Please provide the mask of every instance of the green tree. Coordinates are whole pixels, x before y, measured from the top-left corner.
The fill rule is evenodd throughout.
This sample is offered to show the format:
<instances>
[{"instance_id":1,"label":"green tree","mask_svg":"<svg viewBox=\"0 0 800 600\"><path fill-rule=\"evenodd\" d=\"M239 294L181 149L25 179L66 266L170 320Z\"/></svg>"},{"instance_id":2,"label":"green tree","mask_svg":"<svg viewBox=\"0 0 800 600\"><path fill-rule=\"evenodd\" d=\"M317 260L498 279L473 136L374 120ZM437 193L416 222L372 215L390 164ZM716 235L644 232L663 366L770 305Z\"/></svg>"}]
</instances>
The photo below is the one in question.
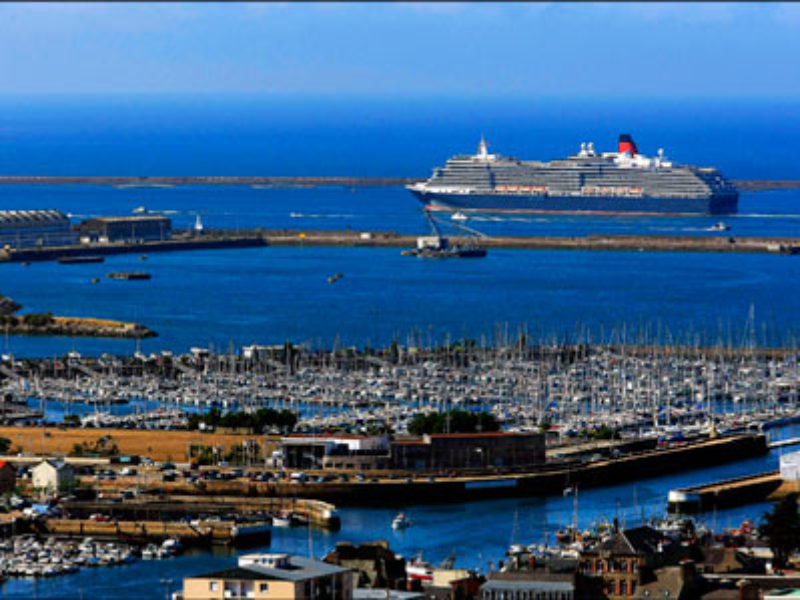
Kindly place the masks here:
<instances>
[{"instance_id":1,"label":"green tree","mask_svg":"<svg viewBox=\"0 0 800 600\"><path fill-rule=\"evenodd\" d=\"M0 438L0 454L4 454L7 453L11 446L11 440L7 438L1 437Z\"/></svg>"},{"instance_id":2,"label":"green tree","mask_svg":"<svg viewBox=\"0 0 800 600\"><path fill-rule=\"evenodd\" d=\"M777 567L785 567L792 553L800 548L800 513L798 513L798 493L792 493L775 503L772 512L765 512L763 516L763 523L760 528L760 534L767 539L774 556L773 564Z\"/></svg>"},{"instance_id":3,"label":"green tree","mask_svg":"<svg viewBox=\"0 0 800 600\"><path fill-rule=\"evenodd\" d=\"M64 425L68 427L79 427L81 424L80 416L72 414L64 416Z\"/></svg>"},{"instance_id":4,"label":"green tree","mask_svg":"<svg viewBox=\"0 0 800 600\"><path fill-rule=\"evenodd\" d=\"M494 432L499 430L500 425L495 416L489 413L473 413L465 411L457 410L446 413L433 413L416 415L408 425L408 431L413 435L450 433L465 433Z\"/></svg>"}]
</instances>

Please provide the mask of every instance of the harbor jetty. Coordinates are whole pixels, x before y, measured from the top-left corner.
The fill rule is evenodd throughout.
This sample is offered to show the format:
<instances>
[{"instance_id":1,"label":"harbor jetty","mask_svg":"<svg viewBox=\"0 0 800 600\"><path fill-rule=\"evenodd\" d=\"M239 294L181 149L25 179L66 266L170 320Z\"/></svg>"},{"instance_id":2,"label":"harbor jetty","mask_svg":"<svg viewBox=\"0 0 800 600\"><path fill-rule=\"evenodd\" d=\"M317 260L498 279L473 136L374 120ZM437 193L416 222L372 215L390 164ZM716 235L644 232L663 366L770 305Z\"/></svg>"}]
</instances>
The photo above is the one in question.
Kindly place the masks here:
<instances>
[{"instance_id":1,"label":"harbor jetty","mask_svg":"<svg viewBox=\"0 0 800 600\"><path fill-rule=\"evenodd\" d=\"M257 522L241 524L234 521L212 520L199 520L194 522L154 520L121 521L117 520L99 521L95 519L76 519L54 518L33 524L37 534L55 536L61 539L83 539L87 537L105 541L112 540L137 545L143 545L154 542L161 543L171 539L180 541L183 546L192 546L207 547L213 545L241 546L246 545L268 545L270 540L270 522Z\"/></svg>"},{"instance_id":2,"label":"harbor jetty","mask_svg":"<svg viewBox=\"0 0 800 600\"><path fill-rule=\"evenodd\" d=\"M123 188L170 187L179 186L252 186L275 187L308 187L331 186L356 187L393 187L410 185L421 181L425 178L393 177L316 176L129 176L48 176L26 175L0 175L0 185L108 185ZM800 189L800 180L733 180L734 185L742 191L751 192L787 189Z\"/></svg>"},{"instance_id":3,"label":"harbor jetty","mask_svg":"<svg viewBox=\"0 0 800 600\"><path fill-rule=\"evenodd\" d=\"M782 480L779 470L733 478L697 486L670 490L667 505L668 512L686 514L701 512L708 512L718 509L730 508L758 502L778 499L796 490L796 486Z\"/></svg>"},{"instance_id":4,"label":"harbor jetty","mask_svg":"<svg viewBox=\"0 0 800 600\"><path fill-rule=\"evenodd\" d=\"M144 493L121 502L100 499L88 500L70 500L65 502L64 507L72 515L85 520L93 514L104 514L116 520L140 522L162 522L166 521L185 522L186 518L200 514L226 518L232 515L246 518L252 522L260 522L259 519L269 520L272 515L290 514L312 527L330 531L338 531L341 527L341 520L336 506L328 502L300 497L271 497L257 494L217 495L210 493L199 493L195 487L194 493L172 494L154 494ZM241 535L247 530L240 526L235 535ZM224 534L216 534L223 540Z\"/></svg>"},{"instance_id":5,"label":"harbor jetty","mask_svg":"<svg viewBox=\"0 0 800 600\"><path fill-rule=\"evenodd\" d=\"M95 243L0 250L0 262L20 262L51 261L88 256L92 257L134 253L148 254L157 252L231 249L275 246L292 247L345 247L406 249L416 246L418 236L387 231L317 230L266 230L228 230L218 229L201 232L176 231L171 239L160 241ZM800 254L800 237L736 237L724 235L707 236L625 235L602 235L562 236L496 236L479 238L480 249L619 251L744 253L763 253L781 255ZM454 246L476 244L475 238L454 236L449 239Z\"/></svg>"}]
</instances>

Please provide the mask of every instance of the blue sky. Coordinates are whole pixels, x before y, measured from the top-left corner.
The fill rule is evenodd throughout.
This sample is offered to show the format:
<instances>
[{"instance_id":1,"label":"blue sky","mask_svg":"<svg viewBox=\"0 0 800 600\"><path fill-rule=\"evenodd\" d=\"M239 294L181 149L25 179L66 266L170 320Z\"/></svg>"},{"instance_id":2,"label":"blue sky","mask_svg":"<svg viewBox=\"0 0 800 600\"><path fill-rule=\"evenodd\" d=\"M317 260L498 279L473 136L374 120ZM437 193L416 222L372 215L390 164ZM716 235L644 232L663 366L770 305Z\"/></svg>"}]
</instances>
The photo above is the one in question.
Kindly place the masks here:
<instances>
[{"instance_id":1,"label":"blue sky","mask_svg":"<svg viewBox=\"0 0 800 600\"><path fill-rule=\"evenodd\" d=\"M0 88L2 94L119 93L189 94L226 93L329 95L504 97L534 98L543 96L736 97L765 96L791 98L800 97L800 4L717 3L699 4L629 3L605 4L515 3L511 4L425 3L358 4L304 3L225 4L1 3L0 8Z\"/></svg>"}]
</instances>

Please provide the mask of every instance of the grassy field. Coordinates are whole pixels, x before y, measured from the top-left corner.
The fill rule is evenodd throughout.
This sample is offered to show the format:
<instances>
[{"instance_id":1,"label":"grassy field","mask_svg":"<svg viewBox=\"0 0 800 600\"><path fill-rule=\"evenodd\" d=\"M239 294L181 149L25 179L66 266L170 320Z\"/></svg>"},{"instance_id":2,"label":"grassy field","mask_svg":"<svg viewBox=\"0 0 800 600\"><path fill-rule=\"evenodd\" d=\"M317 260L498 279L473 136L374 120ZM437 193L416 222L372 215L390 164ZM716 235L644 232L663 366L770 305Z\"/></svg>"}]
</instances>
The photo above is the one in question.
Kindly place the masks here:
<instances>
[{"instance_id":1,"label":"grassy field","mask_svg":"<svg viewBox=\"0 0 800 600\"><path fill-rule=\"evenodd\" d=\"M17 453L20 449L25 453L42 454L68 454L76 444L87 442L92 444L104 436L110 436L116 444L121 454L148 456L155 460L186 461L189 444L201 444L207 446L223 445L225 450L245 440L256 440L263 449L266 438L262 436L216 433L206 433L183 431L157 431L114 429L69 429L7 426L0 428L0 436L11 440L11 452ZM271 451L271 447L266 450Z\"/></svg>"}]
</instances>

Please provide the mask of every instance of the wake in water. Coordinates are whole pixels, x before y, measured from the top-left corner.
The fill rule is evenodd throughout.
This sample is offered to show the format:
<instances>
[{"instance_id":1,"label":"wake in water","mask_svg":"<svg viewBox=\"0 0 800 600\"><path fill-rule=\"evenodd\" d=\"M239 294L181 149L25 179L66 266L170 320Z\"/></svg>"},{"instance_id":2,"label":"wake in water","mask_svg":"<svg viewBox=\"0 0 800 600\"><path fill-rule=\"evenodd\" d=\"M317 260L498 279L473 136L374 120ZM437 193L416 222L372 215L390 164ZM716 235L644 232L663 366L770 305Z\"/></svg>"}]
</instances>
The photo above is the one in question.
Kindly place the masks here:
<instances>
[{"instance_id":1,"label":"wake in water","mask_svg":"<svg viewBox=\"0 0 800 600\"><path fill-rule=\"evenodd\" d=\"M800 214L769 214L751 213L742 214L730 215L729 218L775 218L796 219L800 219Z\"/></svg>"},{"instance_id":2,"label":"wake in water","mask_svg":"<svg viewBox=\"0 0 800 600\"><path fill-rule=\"evenodd\" d=\"M303 213L291 212L289 215L290 218L298 218L321 219L343 219L358 218L364 215L348 214L338 214L334 213L330 214L320 213L317 214L313 213Z\"/></svg>"}]
</instances>

